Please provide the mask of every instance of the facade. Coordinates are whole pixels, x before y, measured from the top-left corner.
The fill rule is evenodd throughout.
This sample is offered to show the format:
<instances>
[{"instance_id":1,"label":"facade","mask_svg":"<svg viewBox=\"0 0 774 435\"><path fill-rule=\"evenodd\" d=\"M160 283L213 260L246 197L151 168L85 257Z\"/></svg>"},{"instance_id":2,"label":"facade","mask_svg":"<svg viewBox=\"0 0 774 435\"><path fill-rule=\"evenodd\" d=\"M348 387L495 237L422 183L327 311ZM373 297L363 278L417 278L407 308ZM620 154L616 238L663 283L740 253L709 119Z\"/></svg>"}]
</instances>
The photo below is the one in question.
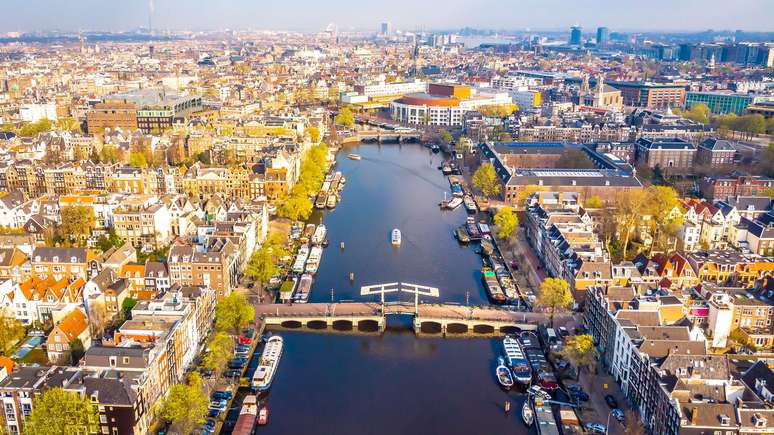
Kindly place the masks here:
<instances>
[{"instance_id":1,"label":"facade","mask_svg":"<svg viewBox=\"0 0 774 435\"><path fill-rule=\"evenodd\" d=\"M392 97L398 97L406 94L426 92L428 87L428 83L421 80L414 80L416 81L398 82L389 83L383 82L373 84L359 85L354 85L354 91L361 95L371 98Z\"/></svg>"},{"instance_id":2,"label":"facade","mask_svg":"<svg viewBox=\"0 0 774 435\"><path fill-rule=\"evenodd\" d=\"M73 342L77 339L82 343L84 351L91 346L91 338L89 330L88 319L85 313L79 309L74 309L58 323L57 323L49 334L47 340L47 351L49 362L53 364L60 364L66 365L72 363L71 356Z\"/></svg>"},{"instance_id":3,"label":"facade","mask_svg":"<svg viewBox=\"0 0 774 435\"><path fill-rule=\"evenodd\" d=\"M641 138L636 141L637 148L636 155L636 161L650 168L654 168L658 167L665 172L672 173L683 174L692 172L694 161L696 154L696 147L687 141L675 138Z\"/></svg>"},{"instance_id":4,"label":"facade","mask_svg":"<svg viewBox=\"0 0 774 435\"><path fill-rule=\"evenodd\" d=\"M730 196L761 196L765 191L774 187L774 178L737 173L733 173L729 176L711 177L704 177L697 182L704 197L712 201L724 200Z\"/></svg>"},{"instance_id":5,"label":"facade","mask_svg":"<svg viewBox=\"0 0 774 435\"><path fill-rule=\"evenodd\" d=\"M482 106L509 105L513 102L507 92L472 95L469 87L461 85L452 85L430 84L427 93L414 93L405 95L399 99L391 102L391 112L394 119L411 124L420 124L442 126L462 126L465 114Z\"/></svg>"},{"instance_id":6,"label":"facade","mask_svg":"<svg viewBox=\"0 0 774 435\"><path fill-rule=\"evenodd\" d=\"M748 105L754 102L755 98L751 95L747 94L739 94L731 92L702 92L688 91L686 94L685 106L687 110L698 104L706 104L712 114L723 114L734 113L738 115L743 115Z\"/></svg>"},{"instance_id":7,"label":"facade","mask_svg":"<svg viewBox=\"0 0 774 435\"><path fill-rule=\"evenodd\" d=\"M193 286L201 286L214 289L219 300L229 294L237 282L237 248L229 241L202 253L193 246L176 244L170 248L168 263L171 282L184 287Z\"/></svg>"},{"instance_id":8,"label":"facade","mask_svg":"<svg viewBox=\"0 0 774 435\"><path fill-rule=\"evenodd\" d=\"M32 274L37 277L44 278L51 276L58 280L64 278L74 280L79 278L88 279L92 277L93 271L89 270L89 261L95 257L93 252L85 248L36 247L31 257L32 269Z\"/></svg>"},{"instance_id":9,"label":"facade","mask_svg":"<svg viewBox=\"0 0 774 435\"><path fill-rule=\"evenodd\" d=\"M711 167L719 167L732 165L736 154L736 150L729 141L713 138L708 138L701 142L697 148L696 163L702 165L707 165Z\"/></svg>"},{"instance_id":10,"label":"facade","mask_svg":"<svg viewBox=\"0 0 774 435\"><path fill-rule=\"evenodd\" d=\"M104 134L106 129L120 129L124 131L134 131L138 129L137 109L137 105L131 102L126 102L119 100L110 100L96 104L91 111L87 112L87 123L88 133L92 135Z\"/></svg>"},{"instance_id":11,"label":"facade","mask_svg":"<svg viewBox=\"0 0 774 435\"><path fill-rule=\"evenodd\" d=\"M622 95L624 105L629 106L642 107L660 109L666 109L670 107L683 107L685 103L686 92L686 88L682 86L667 84L660 84L645 82L620 82L616 81L609 83L611 86L620 90Z\"/></svg>"}]
</instances>

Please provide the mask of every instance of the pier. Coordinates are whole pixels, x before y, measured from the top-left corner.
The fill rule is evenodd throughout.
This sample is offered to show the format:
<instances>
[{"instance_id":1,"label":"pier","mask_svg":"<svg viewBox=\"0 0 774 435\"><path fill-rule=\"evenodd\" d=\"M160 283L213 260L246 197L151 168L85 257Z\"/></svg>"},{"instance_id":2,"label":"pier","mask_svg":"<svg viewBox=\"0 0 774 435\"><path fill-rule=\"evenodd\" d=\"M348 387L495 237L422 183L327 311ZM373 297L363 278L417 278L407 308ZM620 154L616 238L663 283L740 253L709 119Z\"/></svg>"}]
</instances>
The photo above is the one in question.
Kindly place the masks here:
<instances>
[{"instance_id":1,"label":"pier","mask_svg":"<svg viewBox=\"0 0 774 435\"><path fill-rule=\"evenodd\" d=\"M340 302L285 305L281 304L264 304L255 306L256 317L269 326L280 326L288 328L305 327L316 329L334 328L347 329L366 327L377 327L381 332L385 329L388 315L403 315L413 317L414 330L418 334L425 332L447 334L464 333L499 334L511 333L523 330L536 330L538 325L548 323L548 317L545 313L519 312L491 307L478 307L447 304L432 304L405 302L374 303L364 302ZM556 315L554 320L558 326L573 320L571 315Z\"/></svg>"}]
</instances>

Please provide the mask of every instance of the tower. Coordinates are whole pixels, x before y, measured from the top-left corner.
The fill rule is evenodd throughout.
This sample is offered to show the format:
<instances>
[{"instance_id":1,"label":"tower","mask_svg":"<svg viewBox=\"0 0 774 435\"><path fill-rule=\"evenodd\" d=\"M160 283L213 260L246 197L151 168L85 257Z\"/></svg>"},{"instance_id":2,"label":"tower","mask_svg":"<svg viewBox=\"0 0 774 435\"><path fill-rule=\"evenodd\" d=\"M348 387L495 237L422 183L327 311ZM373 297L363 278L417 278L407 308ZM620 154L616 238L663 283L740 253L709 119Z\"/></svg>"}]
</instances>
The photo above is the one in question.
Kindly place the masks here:
<instances>
[{"instance_id":1,"label":"tower","mask_svg":"<svg viewBox=\"0 0 774 435\"><path fill-rule=\"evenodd\" d=\"M576 26L571 27L569 40L569 44L572 45L580 46L582 41L582 27L578 25L574 25Z\"/></svg>"},{"instance_id":2,"label":"tower","mask_svg":"<svg viewBox=\"0 0 774 435\"><path fill-rule=\"evenodd\" d=\"M607 45L609 41L609 29L606 27L598 27L597 32L596 40L597 46L602 47Z\"/></svg>"}]
</instances>

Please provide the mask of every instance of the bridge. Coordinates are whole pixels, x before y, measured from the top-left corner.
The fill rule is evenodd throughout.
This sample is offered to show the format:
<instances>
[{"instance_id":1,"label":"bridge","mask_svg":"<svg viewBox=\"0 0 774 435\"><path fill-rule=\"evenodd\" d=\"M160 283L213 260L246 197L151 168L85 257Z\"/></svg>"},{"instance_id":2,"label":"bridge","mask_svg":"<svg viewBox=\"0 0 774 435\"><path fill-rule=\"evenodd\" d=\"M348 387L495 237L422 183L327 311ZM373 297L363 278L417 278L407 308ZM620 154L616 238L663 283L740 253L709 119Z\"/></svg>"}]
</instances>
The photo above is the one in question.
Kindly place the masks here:
<instances>
[{"instance_id":1,"label":"bridge","mask_svg":"<svg viewBox=\"0 0 774 435\"><path fill-rule=\"evenodd\" d=\"M418 132L398 132L387 130L366 130L355 133L351 136L342 139L342 142L373 142L384 143L391 142L396 143L419 142L422 138L422 134Z\"/></svg>"},{"instance_id":2,"label":"bridge","mask_svg":"<svg viewBox=\"0 0 774 435\"><path fill-rule=\"evenodd\" d=\"M492 307L482 307L447 304L434 304L403 302L378 303L374 302L341 302L337 303L317 303L288 305L280 304L264 304L255 306L256 316L268 326L279 326L287 328L307 327L313 329L323 329L350 330L355 328L384 330L387 322L386 317L390 315L401 315L413 317L414 332L418 333L439 333L444 334L466 333L497 334L512 333L521 330L535 330L541 324L549 324L548 315L543 313L511 311L507 309ZM557 315L554 322L558 326L565 325L575 320L569 315Z\"/></svg>"}]
</instances>

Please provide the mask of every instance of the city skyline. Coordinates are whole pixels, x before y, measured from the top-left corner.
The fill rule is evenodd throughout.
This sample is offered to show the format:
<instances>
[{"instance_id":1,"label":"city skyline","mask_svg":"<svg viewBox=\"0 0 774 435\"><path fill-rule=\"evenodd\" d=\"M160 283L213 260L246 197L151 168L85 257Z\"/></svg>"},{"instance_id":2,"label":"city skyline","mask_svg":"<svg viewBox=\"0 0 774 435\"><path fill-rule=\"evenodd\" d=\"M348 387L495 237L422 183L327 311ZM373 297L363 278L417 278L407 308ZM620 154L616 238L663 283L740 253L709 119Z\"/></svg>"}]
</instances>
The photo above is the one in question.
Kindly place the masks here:
<instances>
[{"instance_id":1,"label":"city skyline","mask_svg":"<svg viewBox=\"0 0 774 435\"><path fill-rule=\"evenodd\" d=\"M647 3L629 1L591 0L569 4L564 0L521 0L515 6L504 0L485 0L473 3L465 0L429 1L419 4L405 0L397 0L390 3L366 3L344 0L323 6L310 0L300 0L269 4L256 4L246 0L227 0L216 5L200 0L134 0L110 5L96 0L80 0L65 3L53 0L40 0L36 2L9 0L6 9L15 13L0 16L0 32L61 31L95 30L110 31L124 31L148 26L150 17L154 29L163 30L265 29L272 30L320 31L329 23L336 23L341 30L358 30L375 31L380 22L389 21L397 29L448 29L464 27L511 30L562 30L578 23L587 33L599 26L632 31L699 31L709 29L721 30L772 31L770 23L774 21L774 12L766 0L741 0L731 8L725 8L721 0L671 2L667 0L657 0Z\"/></svg>"}]
</instances>

